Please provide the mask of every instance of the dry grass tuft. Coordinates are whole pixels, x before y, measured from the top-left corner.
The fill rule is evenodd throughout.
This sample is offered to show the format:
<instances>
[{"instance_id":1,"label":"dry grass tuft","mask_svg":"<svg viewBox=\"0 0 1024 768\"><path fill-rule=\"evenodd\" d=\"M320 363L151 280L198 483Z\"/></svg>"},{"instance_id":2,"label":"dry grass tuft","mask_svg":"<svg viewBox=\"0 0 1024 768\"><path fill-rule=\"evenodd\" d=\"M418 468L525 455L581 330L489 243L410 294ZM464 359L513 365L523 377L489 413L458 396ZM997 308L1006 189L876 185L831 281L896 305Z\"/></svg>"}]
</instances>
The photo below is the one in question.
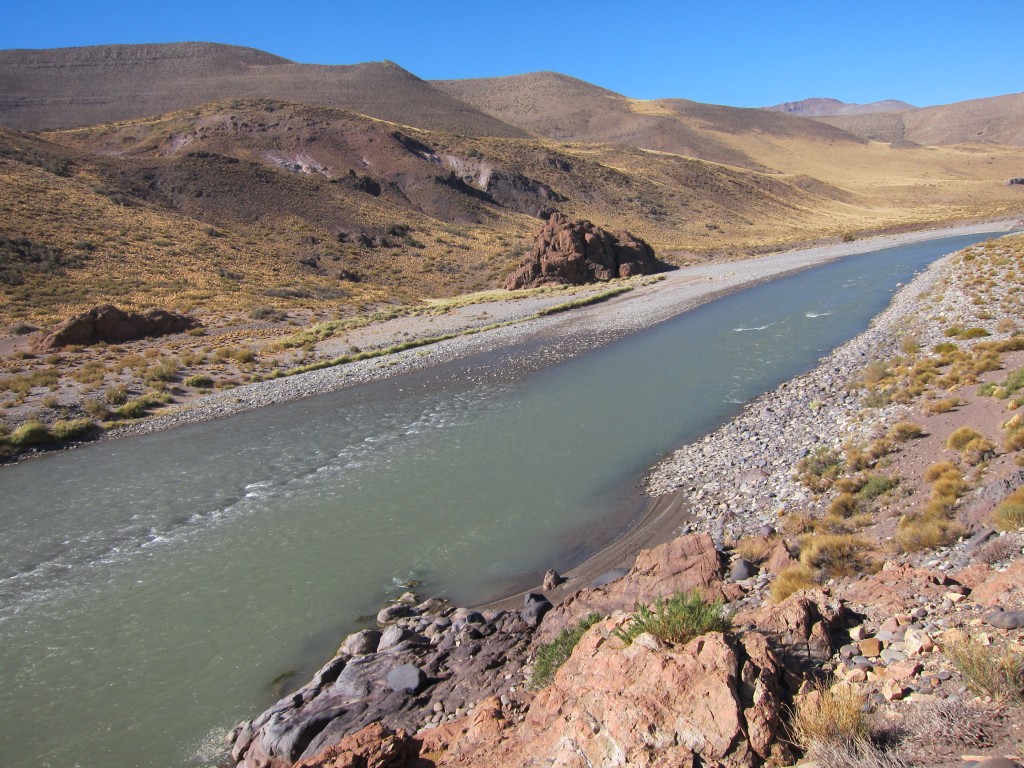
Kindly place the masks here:
<instances>
[{"instance_id":1,"label":"dry grass tuft","mask_svg":"<svg viewBox=\"0 0 1024 768\"><path fill-rule=\"evenodd\" d=\"M734 550L739 556L756 564L760 564L766 560L771 552L774 542L770 539L759 536L744 537L735 545Z\"/></svg>"},{"instance_id":2,"label":"dry grass tuft","mask_svg":"<svg viewBox=\"0 0 1024 768\"><path fill-rule=\"evenodd\" d=\"M949 645L942 648L944 653L962 674L969 688L979 696L987 696L998 702L1003 702L1017 706L1024 704L1024 654L1019 650L1010 648L1000 649L995 646L988 646L969 638Z\"/></svg>"},{"instance_id":3,"label":"dry grass tuft","mask_svg":"<svg viewBox=\"0 0 1024 768\"><path fill-rule=\"evenodd\" d=\"M993 521L998 530L1005 531L1016 531L1024 526L1024 488L1020 488L1005 497L996 507L993 511Z\"/></svg>"},{"instance_id":4,"label":"dry grass tuft","mask_svg":"<svg viewBox=\"0 0 1024 768\"><path fill-rule=\"evenodd\" d=\"M773 602L779 603L800 590L813 588L819 585L811 568L801 563L795 563L780 571L771 584L771 597Z\"/></svg>"},{"instance_id":5,"label":"dry grass tuft","mask_svg":"<svg viewBox=\"0 0 1024 768\"><path fill-rule=\"evenodd\" d=\"M920 437L924 434L923 428L914 422L906 421L902 421L893 425L888 432L889 439L895 442L900 443Z\"/></svg>"},{"instance_id":6,"label":"dry grass tuft","mask_svg":"<svg viewBox=\"0 0 1024 768\"><path fill-rule=\"evenodd\" d=\"M843 743L830 743L816 744L807 752L807 756L817 765L829 768L912 768L913 764L900 751L883 749L867 738L859 738Z\"/></svg>"},{"instance_id":7,"label":"dry grass tuft","mask_svg":"<svg viewBox=\"0 0 1024 768\"><path fill-rule=\"evenodd\" d=\"M796 701L791 724L791 731L795 743L806 751L822 745L845 745L868 737L868 727L863 709L866 702L865 694L861 690L845 685L830 688L820 685Z\"/></svg>"},{"instance_id":8,"label":"dry grass tuft","mask_svg":"<svg viewBox=\"0 0 1024 768\"><path fill-rule=\"evenodd\" d=\"M907 731L925 741L936 739L947 745L978 748L986 748L992 746L992 741L989 728L993 715L988 709L976 703L952 699L933 698L908 709L905 716L904 725Z\"/></svg>"}]
</instances>

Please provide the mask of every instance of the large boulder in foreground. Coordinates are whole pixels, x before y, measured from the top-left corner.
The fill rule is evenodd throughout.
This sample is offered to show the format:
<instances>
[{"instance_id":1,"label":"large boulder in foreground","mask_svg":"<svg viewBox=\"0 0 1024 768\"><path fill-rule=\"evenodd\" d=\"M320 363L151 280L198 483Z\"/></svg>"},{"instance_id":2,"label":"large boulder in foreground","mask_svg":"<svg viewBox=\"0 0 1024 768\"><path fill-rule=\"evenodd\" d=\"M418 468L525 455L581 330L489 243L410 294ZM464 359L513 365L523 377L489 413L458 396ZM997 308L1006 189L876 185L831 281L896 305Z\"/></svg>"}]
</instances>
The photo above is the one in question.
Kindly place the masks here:
<instances>
[{"instance_id":1,"label":"large boulder in foreground","mask_svg":"<svg viewBox=\"0 0 1024 768\"><path fill-rule=\"evenodd\" d=\"M71 345L81 345L86 346L100 342L116 344L151 337L156 337L186 331L201 325L197 318L156 308L145 313L126 311L112 305L103 305L70 318L36 344L36 351L45 351Z\"/></svg>"},{"instance_id":2,"label":"large boulder in foreground","mask_svg":"<svg viewBox=\"0 0 1024 768\"><path fill-rule=\"evenodd\" d=\"M625 231L611 233L584 220L570 221L558 212L552 214L547 222L536 236L532 249L506 283L506 288L510 290L555 284L568 285L580 285L598 281L657 273L666 270L667 266L656 258L653 250L647 243Z\"/></svg>"},{"instance_id":3,"label":"large boulder in foreground","mask_svg":"<svg viewBox=\"0 0 1024 768\"><path fill-rule=\"evenodd\" d=\"M463 738L450 745L439 764L452 767L501 766L508 768L529 768L540 764L570 767L625 765L661 768L698 765L747 768L772 760L776 765L785 762L776 736L780 729L783 709L781 668L764 637L752 632L739 639L716 633L702 635L684 646L665 647L649 636L626 647L611 633L622 619L613 617L590 629L555 677L554 683L536 696L523 722L510 728L508 722L497 721L486 739ZM427 731L420 734L429 750L434 733ZM467 736L481 725L474 723Z\"/></svg>"}]
</instances>

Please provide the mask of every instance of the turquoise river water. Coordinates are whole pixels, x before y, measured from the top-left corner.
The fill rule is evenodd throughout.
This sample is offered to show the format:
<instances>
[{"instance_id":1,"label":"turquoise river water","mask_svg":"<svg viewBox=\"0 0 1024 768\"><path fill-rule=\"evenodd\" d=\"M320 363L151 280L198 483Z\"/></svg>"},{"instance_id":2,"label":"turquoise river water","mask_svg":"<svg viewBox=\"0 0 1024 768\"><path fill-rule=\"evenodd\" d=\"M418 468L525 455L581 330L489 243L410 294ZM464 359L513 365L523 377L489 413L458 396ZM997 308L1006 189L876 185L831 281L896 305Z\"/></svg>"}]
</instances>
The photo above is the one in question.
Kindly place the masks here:
<instances>
[{"instance_id":1,"label":"turquoise river water","mask_svg":"<svg viewBox=\"0 0 1024 768\"><path fill-rule=\"evenodd\" d=\"M565 570L605 542L587 533L629 523L621 513L645 469L669 451L725 422L745 402L814 366L819 357L865 328L896 287L937 257L985 238L966 235L852 257L737 293L580 357L522 376L492 375L502 368L502 352L471 358L395 379L149 436L93 445L0 469L0 753L13 768L85 766L174 768L213 764L229 727L261 710L279 695L282 675L295 686L331 656L341 638L411 578L424 582L420 592L474 603L535 582L548 566Z\"/></svg>"}]
</instances>

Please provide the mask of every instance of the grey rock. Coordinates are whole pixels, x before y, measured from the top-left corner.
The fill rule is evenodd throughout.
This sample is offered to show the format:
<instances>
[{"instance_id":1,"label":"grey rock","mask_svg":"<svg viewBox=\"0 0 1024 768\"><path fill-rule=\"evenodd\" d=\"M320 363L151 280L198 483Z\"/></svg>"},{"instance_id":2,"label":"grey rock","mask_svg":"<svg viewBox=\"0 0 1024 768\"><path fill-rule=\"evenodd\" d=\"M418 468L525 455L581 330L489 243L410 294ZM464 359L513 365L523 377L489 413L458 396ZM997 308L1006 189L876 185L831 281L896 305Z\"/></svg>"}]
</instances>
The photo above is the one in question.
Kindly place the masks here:
<instances>
[{"instance_id":1,"label":"grey rock","mask_svg":"<svg viewBox=\"0 0 1024 768\"><path fill-rule=\"evenodd\" d=\"M989 540L997 535L996 531L990 528L983 528L968 539L964 546L964 551L968 553L972 553Z\"/></svg>"},{"instance_id":2,"label":"grey rock","mask_svg":"<svg viewBox=\"0 0 1024 768\"><path fill-rule=\"evenodd\" d=\"M891 648L887 648L881 652L880 657L885 664L890 664L904 660L908 657L905 652Z\"/></svg>"},{"instance_id":3,"label":"grey rock","mask_svg":"<svg viewBox=\"0 0 1024 768\"><path fill-rule=\"evenodd\" d=\"M735 581L742 581L751 578L757 574L758 570L757 566L748 560L740 557L733 565L730 572L730 580Z\"/></svg>"},{"instance_id":4,"label":"grey rock","mask_svg":"<svg viewBox=\"0 0 1024 768\"><path fill-rule=\"evenodd\" d=\"M998 628L1008 630L1016 629L1024 627L1024 611L997 611L987 616L985 620L989 625Z\"/></svg>"},{"instance_id":5,"label":"grey rock","mask_svg":"<svg viewBox=\"0 0 1024 768\"><path fill-rule=\"evenodd\" d=\"M545 574L543 580L542 587L544 591L551 591L566 580L554 569L549 569Z\"/></svg>"},{"instance_id":6,"label":"grey rock","mask_svg":"<svg viewBox=\"0 0 1024 768\"><path fill-rule=\"evenodd\" d=\"M414 636L413 632L396 624L392 624L380 635L377 652L382 652L390 649L396 646L402 642Z\"/></svg>"},{"instance_id":7,"label":"grey rock","mask_svg":"<svg viewBox=\"0 0 1024 768\"><path fill-rule=\"evenodd\" d=\"M534 593L528 593L524 599L524 607L520 613L524 622L531 627L535 627L539 624L543 617L553 606L542 594Z\"/></svg>"},{"instance_id":8,"label":"grey rock","mask_svg":"<svg viewBox=\"0 0 1024 768\"><path fill-rule=\"evenodd\" d=\"M414 664L408 663L391 670L387 675L387 683L391 690L398 692L419 693L426 685L428 678L425 672Z\"/></svg>"},{"instance_id":9,"label":"grey rock","mask_svg":"<svg viewBox=\"0 0 1024 768\"><path fill-rule=\"evenodd\" d=\"M387 624L412 615L412 611L409 605L399 603L383 608L378 614L376 618L378 623L383 624Z\"/></svg>"}]
</instances>

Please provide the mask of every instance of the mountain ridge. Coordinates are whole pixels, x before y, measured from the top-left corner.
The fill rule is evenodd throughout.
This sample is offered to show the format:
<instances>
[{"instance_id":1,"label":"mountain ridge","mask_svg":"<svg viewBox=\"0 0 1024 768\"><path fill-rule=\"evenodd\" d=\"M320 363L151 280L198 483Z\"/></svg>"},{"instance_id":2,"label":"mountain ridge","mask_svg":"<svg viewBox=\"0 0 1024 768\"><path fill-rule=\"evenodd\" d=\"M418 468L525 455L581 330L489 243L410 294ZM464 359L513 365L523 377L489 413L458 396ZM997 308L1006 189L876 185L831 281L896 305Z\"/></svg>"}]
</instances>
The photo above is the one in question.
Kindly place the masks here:
<instances>
[{"instance_id":1,"label":"mountain ridge","mask_svg":"<svg viewBox=\"0 0 1024 768\"><path fill-rule=\"evenodd\" d=\"M918 108L901 100L891 99L878 101L865 104L847 103L834 98L822 97L814 97L801 100L787 102L761 108L767 111L781 112L798 116L811 117L898 112L913 110Z\"/></svg>"}]
</instances>

